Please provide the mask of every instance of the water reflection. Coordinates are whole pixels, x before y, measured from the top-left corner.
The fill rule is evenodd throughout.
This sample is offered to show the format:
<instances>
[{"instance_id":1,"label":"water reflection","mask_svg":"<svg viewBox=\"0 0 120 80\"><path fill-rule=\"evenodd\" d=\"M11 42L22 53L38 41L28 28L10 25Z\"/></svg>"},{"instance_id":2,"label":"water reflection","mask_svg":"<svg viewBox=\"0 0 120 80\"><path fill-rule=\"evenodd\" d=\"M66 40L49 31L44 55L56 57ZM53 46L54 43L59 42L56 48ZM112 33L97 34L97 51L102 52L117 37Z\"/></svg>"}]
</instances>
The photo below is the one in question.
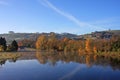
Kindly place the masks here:
<instances>
[{"instance_id":1,"label":"water reflection","mask_svg":"<svg viewBox=\"0 0 120 80\"><path fill-rule=\"evenodd\" d=\"M15 53L17 54L9 53L4 53L0 54L0 65L1 65L5 64L7 60L10 62L16 62L17 60L21 55L22 54Z\"/></svg>"},{"instance_id":2,"label":"water reflection","mask_svg":"<svg viewBox=\"0 0 120 80\"><path fill-rule=\"evenodd\" d=\"M108 58L102 56L92 55L94 54L90 55L79 55L76 53L65 53L61 52L53 53L45 52L47 53L43 52L36 52L36 56L38 60L40 63L40 64L44 64L49 63L51 65L55 66L56 65L58 61L62 61L64 63L74 62L82 64L86 64L89 68L90 67L94 65L109 66L110 66L114 69L120 69L120 60L115 58L115 59L110 57L106 57Z\"/></svg>"},{"instance_id":3,"label":"water reflection","mask_svg":"<svg viewBox=\"0 0 120 80\"><path fill-rule=\"evenodd\" d=\"M1 65L5 64L6 60L0 60L0 65Z\"/></svg>"},{"instance_id":4,"label":"water reflection","mask_svg":"<svg viewBox=\"0 0 120 80\"><path fill-rule=\"evenodd\" d=\"M92 55L94 54L90 55L81 55L77 53L70 53L56 52L52 53L46 52L27 52L29 53L25 52L27 53L22 53L16 54L18 53L14 54L0 54L0 56L3 56L1 57L0 58L0 65L2 65L6 63L6 61L12 62L16 62L18 60L23 60L36 59L38 60L40 64L46 64L48 63L49 65L56 66L58 61L61 61L63 63L68 63L73 62L81 64L85 64L88 66L86 67L91 67L95 65L107 66L111 66L114 70L119 69L120 69L120 60L115 58L115 59L110 57L106 57L108 58L102 56Z\"/></svg>"}]
</instances>

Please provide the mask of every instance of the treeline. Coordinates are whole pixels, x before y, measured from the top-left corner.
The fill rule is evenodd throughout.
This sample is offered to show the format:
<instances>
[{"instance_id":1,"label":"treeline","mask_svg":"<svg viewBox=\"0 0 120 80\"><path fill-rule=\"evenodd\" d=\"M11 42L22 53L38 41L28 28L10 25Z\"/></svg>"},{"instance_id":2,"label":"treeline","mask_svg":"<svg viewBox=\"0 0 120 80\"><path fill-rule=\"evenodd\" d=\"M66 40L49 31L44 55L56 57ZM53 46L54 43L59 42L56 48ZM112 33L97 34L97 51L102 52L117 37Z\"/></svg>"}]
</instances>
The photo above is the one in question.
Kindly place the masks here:
<instances>
[{"instance_id":1,"label":"treeline","mask_svg":"<svg viewBox=\"0 0 120 80\"><path fill-rule=\"evenodd\" d=\"M50 35L49 37L44 35L40 35L42 36L39 36L36 42L36 48L39 50L43 50L54 51L58 51L73 52L87 53L91 53L106 52L112 52L112 51L116 52L120 52L120 36L114 36L110 39L94 39L78 40L73 40L68 38L58 39L54 36L56 35Z\"/></svg>"},{"instance_id":2,"label":"treeline","mask_svg":"<svg viewBox=\"0 0 120 80\"><path fill-rule=\"evenodd\" d=\"M15 40L11 42L13 43L9 44L11 45L7 45L6 39L1 37L0 40L0 52L7 51L17 51L18 49L18 45L16 41Z\"/></svg>"},{"instance_id":3,"label":"treeline","mask_svg":"<svg viewBox=\"0 0 120 80\"><path fill-rule=\"evenodd\" d=\"M22 46L30 48L35 48L35 46L36 40L32 39L25 39L18 41L18 45L19 47Z\"/></svg>"}]
</instances>

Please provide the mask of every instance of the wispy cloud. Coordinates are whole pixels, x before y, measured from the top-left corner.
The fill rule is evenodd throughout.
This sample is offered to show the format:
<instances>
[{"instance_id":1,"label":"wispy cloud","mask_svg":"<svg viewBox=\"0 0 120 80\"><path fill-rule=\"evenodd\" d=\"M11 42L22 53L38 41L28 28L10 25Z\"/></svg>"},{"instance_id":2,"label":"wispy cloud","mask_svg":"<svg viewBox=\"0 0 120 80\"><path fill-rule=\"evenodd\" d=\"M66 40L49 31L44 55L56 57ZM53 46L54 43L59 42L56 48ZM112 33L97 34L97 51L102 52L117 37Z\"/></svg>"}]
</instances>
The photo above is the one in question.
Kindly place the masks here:
<instances>
[{"instance_id":1,"label":"wispy cloud","mask_svg":"<svg viewBox=\"0 0 120 80\"><path fill-rule=\"evenodd\" d=\"M73 22L77 25L82 28L86 27L91 28L93 28L97 30L97 29L102 30L106 30L104 28L97 26L89 24L85 22L83 22L77 19L76 17L71 14L61 10L54 5L50 2L47 0L39 0L42 5L45 4L43 5L48 7L59 14L65 17L69 20Z\"/></svg>"},{"instance_id":2,"label":"wispy cloud","mask_svg":"<svg viewBox=\"0 0 120 80\"><path fill-rule=\"evenodd\" d=\"M2 0L0 0L0 5L8 5L8 3Z\"/></svg>"}]
</instances>

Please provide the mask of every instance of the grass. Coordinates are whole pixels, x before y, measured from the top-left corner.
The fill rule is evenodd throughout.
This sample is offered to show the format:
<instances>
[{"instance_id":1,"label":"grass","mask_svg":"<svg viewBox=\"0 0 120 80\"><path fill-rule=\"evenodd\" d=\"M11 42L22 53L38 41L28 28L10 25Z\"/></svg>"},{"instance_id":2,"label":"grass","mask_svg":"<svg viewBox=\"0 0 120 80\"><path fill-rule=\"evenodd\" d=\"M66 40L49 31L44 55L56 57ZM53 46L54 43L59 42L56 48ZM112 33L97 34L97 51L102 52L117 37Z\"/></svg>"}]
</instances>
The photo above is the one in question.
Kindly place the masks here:
<instances>
[{"instance_id":1,"label":"grass","mask_svg":"<svg viewBox=\"0 0 120 80\"><path fill-rule=\"evenodd\" d=\"M1 52L0 55L0 60L5 59L10 59L17 58L21 56L21 54L17 52L12 53L6 52Z\"/></svg>"}]
</instances>

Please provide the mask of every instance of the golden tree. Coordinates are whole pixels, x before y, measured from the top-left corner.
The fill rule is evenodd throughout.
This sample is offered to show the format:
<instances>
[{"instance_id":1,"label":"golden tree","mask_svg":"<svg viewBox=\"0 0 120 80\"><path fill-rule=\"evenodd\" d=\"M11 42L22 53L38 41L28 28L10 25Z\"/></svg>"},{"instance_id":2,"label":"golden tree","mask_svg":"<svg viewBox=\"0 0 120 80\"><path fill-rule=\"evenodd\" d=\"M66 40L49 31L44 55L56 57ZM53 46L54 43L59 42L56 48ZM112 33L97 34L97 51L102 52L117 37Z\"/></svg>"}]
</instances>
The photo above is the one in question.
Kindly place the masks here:
<instances>
[{"instance_id":1,"label":"golden tree","mask_svg":"<svg viewBox=\"0 0 120 80\"><path fill-rule=\"evenodd\" d=\"M85 43L85 49L87 52L91 52L90 45L90 39L87 39Z\"/></svg>"},{"instance_id":2,"label":"golden tree","mask_svg":"<svg viewBox=\"0 0 120 80\"><path fill-rule=\"evenodd\" d=\"M47 37L44 35L40 35L42 36L39 36L36 42L36 48L42 50L44 50L46 47L45 46L47 42Z\"/></svg>"},{"instance_id":3,"label":"golden tree","mask_svg":"<svg viewBox=\"0 0 120 80\"><path fill-rule=\"evenodd\" d=\"M96 53L97 53L97 49L95 45L93 48L93 52Z\"/></svg>"}]
</instances>

